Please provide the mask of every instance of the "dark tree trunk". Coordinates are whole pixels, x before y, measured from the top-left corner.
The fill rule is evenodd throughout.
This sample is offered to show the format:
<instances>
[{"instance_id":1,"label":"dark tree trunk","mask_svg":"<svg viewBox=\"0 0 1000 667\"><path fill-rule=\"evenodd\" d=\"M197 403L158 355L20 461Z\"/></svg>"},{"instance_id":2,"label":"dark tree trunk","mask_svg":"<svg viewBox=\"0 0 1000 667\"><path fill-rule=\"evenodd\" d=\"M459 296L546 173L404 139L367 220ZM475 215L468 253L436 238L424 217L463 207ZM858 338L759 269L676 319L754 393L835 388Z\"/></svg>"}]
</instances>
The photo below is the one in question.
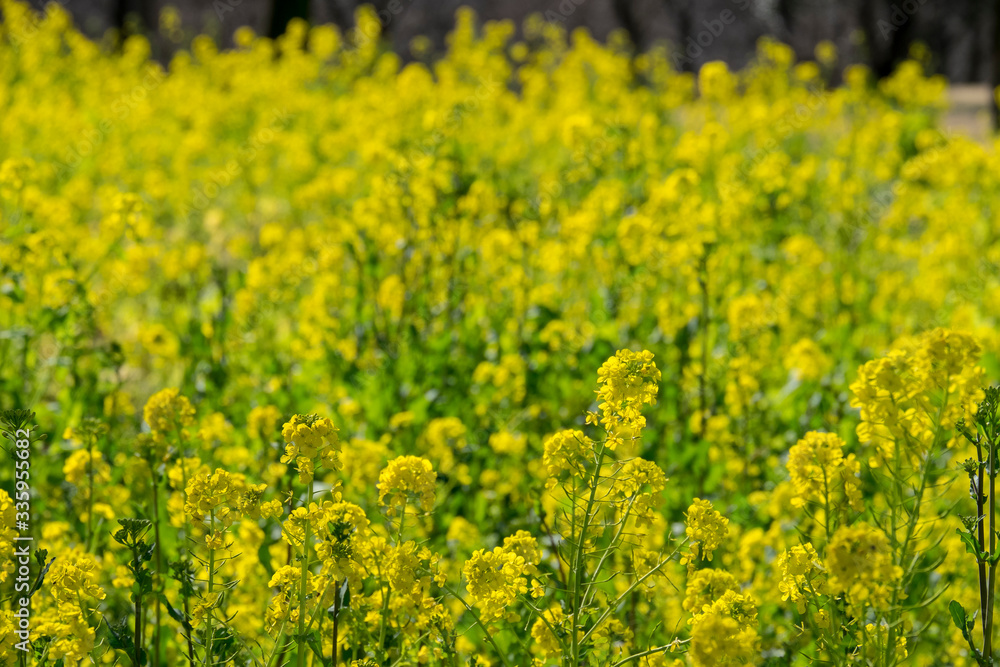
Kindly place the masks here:
<instances>
[{"instance_id":1,"label":"dark tree trunk","mask_svg":"<svg viewBox=\"0 0 1000 667\"><path fill-rule=\"evenodd\" d=\"M273 0L269 36L275 38L284 33L288 23L294 18L300 18L308 20L309 16L309 0Z\"/></svg>"}]
</instances>

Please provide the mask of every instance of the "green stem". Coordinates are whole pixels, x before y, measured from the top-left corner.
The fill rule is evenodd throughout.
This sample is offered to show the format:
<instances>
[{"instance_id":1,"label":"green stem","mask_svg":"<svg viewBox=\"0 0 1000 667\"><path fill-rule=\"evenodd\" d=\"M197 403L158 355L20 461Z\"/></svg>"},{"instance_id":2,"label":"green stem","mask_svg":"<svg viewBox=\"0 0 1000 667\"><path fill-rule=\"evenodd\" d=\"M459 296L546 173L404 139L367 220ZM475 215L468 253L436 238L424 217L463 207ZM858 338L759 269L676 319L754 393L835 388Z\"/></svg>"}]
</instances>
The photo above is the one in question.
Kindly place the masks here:
<instances>
[{"instance_id":1,"label":"green stem","mask_svg":"<svg viewBox=\"0 0 1000 667\"><path fill-rule=\"evenodd\" d=\"M701 317L704 322L704 330L702 331L701 360L702 367L699 375L700 421L700 437L703 441L707 436L707 404L708 400L707 391L707 374L709 343L709 308L708 265L708 251L701 256L698 280L702 298L701 309Z\"/></svg>"},{"instance_id":2,"label":"green stem","mask_svg":"<svg viewBox=\"0 0 1000 667\"><path fill-rule=\"evenodd\" d=\"M676 640L668 645L647 650L639 653L633 654L612 664L611 667L620 667L636 660L652 655L663 652L672 652L674 647L685 644L691 641L689 638L684 640Z\"/></svg>"},{"instance_id":3,"label":"green stem","mask_svg":"<svg viewBox=\"0 0 1000 667\"><path fill-rule=\"evenodd\" d=\"M391 588L387 581L383 601L380 622L380 626L377 650L383 662L387 659L384 643L388 622L388 616L389 604L391 593ZM403 529L405 519L406 505L405 500L400 515L400 521L395 546L398 548L402 541Z\"/></svg>"},{"instance_id":4,"label":"green stem","mask_svg":"<svg viewBox=\"0 0 1000 667\"><path fill-rule=\"evenodd\" d=\"M338 635L339 625L340 597L339 585L338 586L335 579L333 622L332 637L332 663L333 667L337 667L338 649L338 643L339 639Z\"/></svg>"},{"instance_id":5,"label":"green stem","mask_svg":"<svg viewBox=\"0 0 1000 667\"><path fill-rule=\"evenodd\" d=\"M134 629L134 647L133 664L137 667L141 666L140 657L142 641L141 635L142 625L141 621L142 611L142 597L141 592L136 594ZM138 556L134 557L135 562L138 562Z\"/></svg>"},{"instance_id":6,"label":"green stem","mask_svg":"<svg viewBox=\"0 0 1000 667\"><path fill-rule=\"evenodd\" d=\"M983 477L985 469L980 438L977 437L976 443L978 464L977 475L977 496L978 540L980 551L984 552L986 547L985 536L985 524L983 494ZM980 559L978 565L978 573L981 605L980 616L981 625L984 638L987 632L986 621L986 611L988 603L986 564Z\"/></svg>"},{"instance_id":7,"label":"green stem","mask_svg":"<svg viewBox=\"0 0 1000 667\"><path fill-rule=\"evenodd\" d=\"M596 500L597 490L600 480L601 470L606 450L606 445L602 444L597 456L595 470L587 506L582 521L581 529L577 536L577 547L574 562L574 568L571 574L574 587L572 601L573 612L571 630L572 646L571 650L572 660L571 666L576 667L579 663L580 643L578 631L582 608L582 588L585 575L584 568L584 554L587 530L590 522L591 514Z\"/></svg>"},{"instance_id":8,"label":"green stem","mask_svg":"<svg viewBox=\"0 0 1000 667\"><path fill-rule=\"evenodd\" d=\"M88 494L87 527L87 546L91 547L93 531L92 525L93 523L93 504L94 482L94 471L93 448L95 437L92 436L88 438L88 485L89 483Z\"/></svg>"},{"instance_id":9,"label":"green stem","mask_svg":"<svg viewBox=\"0 0 1000 667\"><path fill-rule=\"evenodd\" d=\"M153 486L153 494L152 494L155 559L155 570L157 593L155 597L155 613L156 625L154 636L153 667L158 667L160 659L160 643L162 620L162 609L159 595L162 591L162 566L159 507L158 497L159 491L159 478L150 461Z\"/></svg>"},{"instance_id":10,"label":"green stem","mask_svg":"<svg viewBox=\"0 0 1000 667\"><path fill-rule=\"evenodd\" d=\"M309 569L309 545L311 537L311 526L307 516L302 547L302 556L298 610L298 633L296 638L297 648L297 656L296 661L298 667L305 667L305 648L306 620L305 608L307 593L307 581ZM310 480L307 492L307 499L305 505L307 513L313 500L314 486Z\"/></svg>"},{"instance_id":11,"label":"green stem","mask_svg":"<svg viewBox=\"0 0 1000 667\"><path fill-rule=\"evenodd\" d=\"M495 640L486 627L482 622L481 618L474 608L459 594L446 584L442 588L460 602L483 632L486 639L494 649L505 667L510 667L510 664L505 654L496 643Z\"/></svg>"},{"instance_id":12,"label":"green stem","mask_svg":"<svg viewBox=\"0 0 1000 667\"><path fill-rule=\"evenodd\" d=\"M617 608L625 598L641 584L651 577L659 572L663 565L670 561L677 552L688 541L686 537L671 554L662 560L641 577L637 578L633 583L612 602L608 604L606 610L583 636L580 641L585 642Z\"/></svg>"},{"instance_id":13,"label":"green stem","mask_svg":"<svg viewBox=\"0 0 1000 667\"><path fill-rule=\"evenodd\" d=\"M995 437L990 437L987 442L989 449L989 473L990 479L989 510L990 558L994 555L996 547L996 532L995 527L996 505L996 458L997 450ZM984 657L992 664L992 643L995 597L997 563L991 563L989 570L989 576L987 602L987 630L984 641Z\"/></svg>"},{"instance_id":14,"label":"green stem","mask_svg":"<svg viewBox=\"0 0 1000 667\"><path fill-rule=\"evenodd\" d=\"M203 661L203 665L206 667L211 664L212 651L214 640L214 608L209 607L208 616L206 621L207 631L206 649ZM208 575L208 583L207 592L210 601L214 590L215 551L214 547L210 547L209 552ZM214 533L214 526L215 518L214 509L210 513L210 539Z\"/></svg>"}]
</instances>

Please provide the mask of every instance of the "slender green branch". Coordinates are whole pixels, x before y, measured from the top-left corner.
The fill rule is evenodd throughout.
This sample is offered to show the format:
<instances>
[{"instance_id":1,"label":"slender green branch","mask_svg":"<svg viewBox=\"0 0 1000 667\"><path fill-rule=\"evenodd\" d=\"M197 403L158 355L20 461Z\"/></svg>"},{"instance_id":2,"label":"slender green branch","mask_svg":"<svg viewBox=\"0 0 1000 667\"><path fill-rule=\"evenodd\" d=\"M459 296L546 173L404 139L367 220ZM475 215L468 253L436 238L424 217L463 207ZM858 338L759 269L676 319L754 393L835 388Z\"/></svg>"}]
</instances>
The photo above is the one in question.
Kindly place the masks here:
<instances>
[{"instance_id":1,"label":"slender green branch","mask_svg":"<svg viewBox=\"0 0 1000 667\"><path fill-rule=\"evenodd\" d=\"M309 550L311 535L311 526L307 513L304 530L302 548L302 556L298 608L298 633L296 637L297 648L296 661L298 667L305 667L306 621L306 604L309 568ZM308 512L313 499L314 486L311 481L308 485L305 507Z\"/></svg>"},{"instance_id":2,"label":"slender green branch","mask_svg":"<svg viewBox=\"0 0 1000 667\"><path fill-rule=\"evenodd\" d=\"M460 602L466 610L471 615L475 622L482 630L486 639L494 649L505 667L511 667L505 652L500 649L495 640L483 622L474 607L470 605L462 596L449 586L446 583L442 588Z\"/></svg>"}]
</instances>

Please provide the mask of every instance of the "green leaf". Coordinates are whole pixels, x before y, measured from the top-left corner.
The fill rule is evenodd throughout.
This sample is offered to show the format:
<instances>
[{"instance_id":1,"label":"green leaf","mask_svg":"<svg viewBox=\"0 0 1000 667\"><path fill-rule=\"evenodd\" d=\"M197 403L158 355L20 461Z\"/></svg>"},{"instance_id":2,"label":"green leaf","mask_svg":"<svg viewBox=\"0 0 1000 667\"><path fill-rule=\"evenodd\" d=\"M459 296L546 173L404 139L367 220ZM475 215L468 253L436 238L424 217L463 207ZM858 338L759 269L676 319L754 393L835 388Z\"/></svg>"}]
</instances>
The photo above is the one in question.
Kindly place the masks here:
<instances>
[{"instance_id":1,"label":"green leaf","mask_svg":"<svg viewBox=\"0 0 1000 667\"><path fill-rule=\"evenodd\" d=\"M977 561L986 561L989 555L981 551L980 551L978 542L974 536L970 533L966 532L961 529L956 529L956 531L965 544L967 552L973 555L977 558Z\"/></svg>"},{"instance_id":2,"label":"green leaf","mask_svg":"<svg viewBox=\"0 0 1000 667\"><path fill-rule=\"evenodd\" d=\"M962 605L957 600L952 600L949 605L949 610L956 627L962 630L963 634L967 632L967 614Z\"/></svg>"},{"instance_id":3,"label":"green leaf","mask_svg":"<svg viewBox=\"0 0 1000 667\"><path fill-rule=\"evenodd\" d=\"M112 648L130 653L132 649L132 642L125 620L121 621L114 626L109 623L106 617L102 619L107 627L109 638L109 643Z\"/></svg>"},{"instance_id":4,"label":"green leaf","mask_svg":"<svg viewBox=\"0 0 1000 667\"><path fill-rule=\"evenodd\" d=\"M188 619L184 613L171 605L165 594L161 593L158 596L161 602L166 608L169 616L182 625L184 629L189 632L193 629Z\"/></svg>"},{"instance_id":5,"label":"green leaf","mask_svg":"<svg viewBox=\"0 0 1000 667\"><path fill-rule=\"evenodd\" d=\"M320 640L320 636L318 630L313 630L307 633L306 638L307 643L311 650L315 653L321 664L326 665L328 661L324 657Z\"/></svg>"}]
</instances>

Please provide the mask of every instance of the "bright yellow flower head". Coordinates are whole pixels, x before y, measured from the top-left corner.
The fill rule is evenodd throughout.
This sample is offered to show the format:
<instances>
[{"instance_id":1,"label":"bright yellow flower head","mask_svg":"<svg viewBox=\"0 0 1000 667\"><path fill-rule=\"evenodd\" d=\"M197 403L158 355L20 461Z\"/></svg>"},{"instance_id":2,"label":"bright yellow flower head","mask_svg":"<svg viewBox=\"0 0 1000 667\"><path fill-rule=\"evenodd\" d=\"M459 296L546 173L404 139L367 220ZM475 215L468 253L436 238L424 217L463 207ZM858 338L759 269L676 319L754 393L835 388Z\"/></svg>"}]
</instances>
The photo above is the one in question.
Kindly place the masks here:
<instances>
[{"instance_id":1,"label":"bright yellow flower head","mask_svg":"<svg viewBox=\"0 0 1000 667\"><path fill-rule=\"evenodd\" d=\"M505 617L507 607L513 603L517 596L528 592L527 572L525 559L513 550L497 547L491 551L477 550L466 563L463 569L470 601L478 606L484 622L491 622Z\"/></svg>"},{"instance_id":2,"label":"bright yellow flower head","mask_svg":"<svg viewBox=\"0 0 1000 667\"><path fill-rule=\"evenodd\" d=\"M690 541L690 551L692 564L696 559L707 560L712 560L713 552L718 548L729 533L729 519L714 509L711 501L695 498L685 514L686 520L686 533Z\"/></svg>"},{"instance_id":3,"label":"bright yellow flower head","mask_svg":"<svg viewBox=\"0 0 1000 667\"><path fill-rule=\"evenodd\" d=\"M834 533L826 550L826 561L830 575L830 587L835 591L846 593L851 604L863 607L870 606L881 610L891 602L892 585L903 575L903 569L894 563L892 550L888 538L882 531L862 521L854 525L841 527Z\"/></svg>"},{"instance_id":4,"label":"bright yellow flower head","mask_svg":"<svg viewBox=\"0 0 1000 667\"><path fill-rule=\"evenodd\" d=\"M194 423L195 410L187 398L179 394L179 390L175 388L161 390L149 398L143 410L143 417L156 438L161 439L170 432L182 427L189 426Z\"/></svg>"},{"instance_id":5,"label":"bright yellow flower head","mask_svg":"<svg viewBox=\"0 0 1000 667\"><path fill-rule=\"evenodd\" d=\"M392 460L380 473L378 486L379 492L379 503L388 508L390 512L402 507L414 501L423 511L428 511L433 507L437 477L429 460L412 456L402 456Z\"/></svg>"},{"instance_id":6,"label":"bright yellow flower head","mask_svg":"<svg viewBox=\"0 0 1000 667\"><path fill-rule=\"evenodd\" d=\"M789 450L788 468L792 483L797 491L792 503L800 507L810 503L816 504L825 509L842 511L847 510L862 511L864 507L859 476L860 466L853 454L845 457L843 452L844 442L837 434L814 432L809 432Z\"/></svg>"},{"instance_id":7,"label":"bright yellow flower head","mask_svg":"<svg viewBox=\"0 0 1000 667\"><path fill-rule=\"evenodd\" d=\"M610 434L632 437L646 425L645 418L641 413L643 405L655 405L661 373L653 361L653 355L650 351L634 352L627 350L619 350L615 355L607 360L598 371L598 392L599 408L602 414L601 423Z\"/></svg>"},{"instance_id":8,"label":"bright yellow flower head","mask_svg":"<svg viewBox=\"0 0 1000 667\"><path fill-rule=\"evenodd\" d=\"M300 481L306 484L312 481L317 465L332 470L339 470L342 466L339 456L341 448L337 429L329 418L322 418L314 414L309 415L295 415L282 427L282 435L286 442L284 455L280 458L283 463L295 463L298 469Z\"/></svg>"}]
</instances>

